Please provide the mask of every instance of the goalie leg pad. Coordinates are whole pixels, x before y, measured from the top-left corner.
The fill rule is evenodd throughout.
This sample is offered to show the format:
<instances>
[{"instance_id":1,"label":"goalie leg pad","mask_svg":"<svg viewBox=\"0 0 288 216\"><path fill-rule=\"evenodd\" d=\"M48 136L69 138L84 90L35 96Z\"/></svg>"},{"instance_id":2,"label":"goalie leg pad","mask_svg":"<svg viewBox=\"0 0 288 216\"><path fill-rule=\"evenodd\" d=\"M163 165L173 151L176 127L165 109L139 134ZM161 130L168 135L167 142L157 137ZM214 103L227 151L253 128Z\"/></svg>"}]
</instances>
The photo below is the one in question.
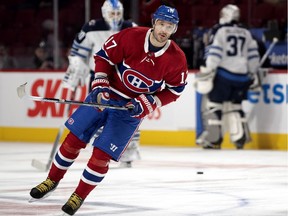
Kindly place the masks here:
<instances>
[{"instance_id":1,"label":"goalie leg pad","mask_svg":"<svg viewBox=\"0 0 288 216\"><path fill-rule=\"evenodd\" d=\"M140 140L140 131L138 130L133 136L131 142L130 142L125 150L121 156L120 161L121 162L131 162L137 160L141 159L140 158L139 144Z\"/></svg>"},{"instance_id":2,"label":"goalie leg pad","mask_svg":"<svg viewBox=\"0 0 288 216\"><path fill-rule=\"evenodd\" d=\"M223 140L222 123L222 104L209 101L207 101L206 105L207 109L205 110L208 110L203 113L203 124L205 129L201 135L200 135L196 141L197 144L201 145L205 148L220 148L220 146Z\"/></svg>"},{"instance_id":3,"label":"goalie leg pad","mask_svg":"<svg viewBox=\"0 0 288 216\"><path fill-rule=\"evenodd\" d=\"M228 106L226 117L228 121L228 130L230 134L230 139L235 145L237 149L242 149L245 143L250 142L251 138L248 125L245 116L244 112L242 110L241 104L236 104L230 103Z\"/></svg>"}]
</instances>

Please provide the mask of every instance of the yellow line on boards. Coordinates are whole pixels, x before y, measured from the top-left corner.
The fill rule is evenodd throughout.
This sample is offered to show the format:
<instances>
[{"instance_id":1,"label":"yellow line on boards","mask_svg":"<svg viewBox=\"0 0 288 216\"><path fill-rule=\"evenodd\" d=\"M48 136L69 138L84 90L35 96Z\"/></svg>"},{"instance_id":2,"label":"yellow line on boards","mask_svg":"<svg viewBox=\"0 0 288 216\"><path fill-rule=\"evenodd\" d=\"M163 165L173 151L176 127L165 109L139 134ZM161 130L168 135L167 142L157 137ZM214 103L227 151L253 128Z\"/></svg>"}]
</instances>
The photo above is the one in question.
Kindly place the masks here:
<instances>
[{"instance_id":1,"label":"yellow line on boards","mask_svg":"<svg viewBox=\"0 0 288 216\"><path fill-rule=\"evenodd\" d=\"M144 130L140 130L140 144L144 146L152 146L175 147L198 147L195 143L196 136L195 131L191 130L171 131L164 131ZM31 142L48 142L53 143L58 132L58 128L29 128L7 127L0 127L0 141L4 141ZM246 144L244 149L264 149L283 150L287 150L287 142L288 138L287 134L266 134L252 133L252 142ZM228 133L224 136L224 140L222 144L222 148L228 148L235 149L234 144L230 142ZM68 132L65 128L61 141L63 140Z\"/></svg>"}]
</instances>

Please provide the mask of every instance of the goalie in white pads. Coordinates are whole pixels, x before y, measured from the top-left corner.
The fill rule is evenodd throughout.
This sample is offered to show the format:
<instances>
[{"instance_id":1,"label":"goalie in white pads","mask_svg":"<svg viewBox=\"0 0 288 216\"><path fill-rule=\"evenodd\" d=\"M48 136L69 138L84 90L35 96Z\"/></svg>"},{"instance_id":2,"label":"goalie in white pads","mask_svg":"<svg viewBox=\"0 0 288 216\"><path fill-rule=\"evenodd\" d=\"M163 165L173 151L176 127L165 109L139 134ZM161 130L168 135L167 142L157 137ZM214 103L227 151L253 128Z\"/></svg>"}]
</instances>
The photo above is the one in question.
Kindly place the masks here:
<instances>
[{"instance_id":1,"label":"goalie in white pads","mask_svg":"<svg viewBox=\"0 0 288 216\"><path fill-rule=\"evenodd\" d=\"M91 90L91 84L94 79L94 74L95 65L93 55L99 51L106 40L113 34L126 28L137 26L134 22L124 20L123 17L124 10L121 2L117 0L106 0L101 8L103 19L91 20L83 26L80 32L76 36L73 42L70 55L68 57L69 61L69 65L63 79L63 86L72 90L76 88L79 84L81 86L85 85L87 79L90 78L89 87L89 93ZM131 167L131 162L140 158L139 147L140 133L138 130L120 160L122 167ZM102 127L96 133L94 137L98 137L102 131Z\"/></svg>"},{"instance_id":2,"label":"goalie in white pads","mask_svg":"<svg viewBox=\"0 0 288 216\"><path fill-rule=\"evenodd\" d=\"M235 145L237 149L242 149L246 143L250 141L250 136L245 114L242 109L242 101L247 99L247 91L254 80L255 74L259 67L259 56L257 44L253 39L250 32L239 23L240 15L239 7L229 4L221 9L219 24L215 25L211 30L209 39L209 43L205 51L205 66L200 67L200 73L196 74L196 91L198 92L197 101L201 101L201 105L198 104L197 137L196 143L204 148L209 148L220 149L223 139L223 135L227 130L230 134L230 139Z\"/></svg>"}]
</instances>

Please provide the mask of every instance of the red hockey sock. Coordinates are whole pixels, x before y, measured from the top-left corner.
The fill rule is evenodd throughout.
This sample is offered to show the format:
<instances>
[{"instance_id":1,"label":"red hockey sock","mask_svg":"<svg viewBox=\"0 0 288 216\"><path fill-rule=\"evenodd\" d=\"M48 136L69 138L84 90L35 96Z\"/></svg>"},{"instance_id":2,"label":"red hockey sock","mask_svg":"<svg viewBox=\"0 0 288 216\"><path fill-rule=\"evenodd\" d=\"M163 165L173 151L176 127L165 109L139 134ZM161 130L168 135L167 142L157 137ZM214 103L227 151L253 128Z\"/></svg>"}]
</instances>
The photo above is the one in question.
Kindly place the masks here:
<instances>
[{"instance_id":1,"label":"red hockey sock","mask_svg":"<svg viewBox=\"0 0 288 216\"><path fill-rule=\"evenodd\" d=\"M96 148L94 148L93 153L89 161L85 170L84 171L80 181L75 191L75 193L79 195L82 199L85 199L92 190L104 179L105 175L108 171L109 167L109 163L111 158L111 156L104 152Z\"/></svg>"},{"instance_id":2,"label":"red hockey sock","mask_svg":"<svg viewBox=\"0 0 288 216\"><path fill-rule=\"evenodd\" d=\"M75 193L79 195L82 199L85 199L89 194L97 185L91 185L86 183L81 180L80 181L75 191Z\"/></svg>"},{"instance_id":3,"label":"red hockey sock","mask_svg":"<svg viewBox=\"0 0 288 216\"><path fill-rule=\"evenodd\" d=\"M53 163L49 172L48 177L52 180L58 182L61 180L67 171L79 154L81 149L86 147L86 144L82 141L78 139L75 135L70 132L67 136L62 144L59 149L56 155L55 156ZM65 164L66 165L61 165L61 164Z\"/></svg>"}]
</instances>

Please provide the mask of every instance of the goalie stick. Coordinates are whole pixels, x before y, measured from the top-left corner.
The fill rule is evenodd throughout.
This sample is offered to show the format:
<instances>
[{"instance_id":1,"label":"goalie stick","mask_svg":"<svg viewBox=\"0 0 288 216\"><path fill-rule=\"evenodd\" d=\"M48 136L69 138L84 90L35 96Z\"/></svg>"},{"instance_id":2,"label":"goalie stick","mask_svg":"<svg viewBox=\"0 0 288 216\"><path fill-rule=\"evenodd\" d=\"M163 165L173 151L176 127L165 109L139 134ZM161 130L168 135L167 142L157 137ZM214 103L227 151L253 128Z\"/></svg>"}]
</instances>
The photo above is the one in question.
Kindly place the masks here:
<instances>
[{"instance_id":1,"label":"goalie stick","mask_svg":"<svg viewBox=\"0 0 288 216\"><path fill-rule=\"evenodd\" d=\"M271 44L269 46L265 53L262 57L259 64L259 67L260 69L268 57L270 53L278 41L278 38L274 37ZM257 74L259 81L259 85L261 86L265 77L267 76L268 72L268 70L258 70Z\"/></svg>"},{"instance_id":2,"label":"goalie stick","mask_svg":"<svg viewBox=\"0 0 288 216\"><path fill-rule=\"evenodd\" d=\"M56 152L58 148L59 143L64 131L64 124L62 123L59 128L53 144L53 146L47 163L44 163L39 160L35 159L33 159L31 165L35 168L41 171L47 172L50 168ZM71 104L70 103L67 109L65 114L64 112L64 118L68 117L71 108ZM75 98L77 87L75 87L71 95L71 100L73 100Z\"/></svg>"},{"instance_id":3,"label":"goalie stick","mask_svg":"<svg viewBox=\"0 0 288 216\"><path fill-rule=\"evenodd\" d=\"M278 38L274 37L272 41L272 42L263 56L260 61L260 67L262 66L265 61L272 50L277 42L278 42Z\"/></svg>"},{"instance_id":4,"label":"goalie stick","mask_svg":"<svg viewBox=\"0 0 288 216\"><path fill-rule=\"evenodd\" d=\"M36 101L50 102L54 103L67 104L82 106L87 106L101 108L106 108L120 110L127 110L131 108L129 108L122 106L121 106L106 104L92 103L84 101L67 100L63 99L53 98L41 97L37 96L27 95L25 91L25 87L27 83L27 82L17 87L17 93L19 98L25 98L30 99Z\"/></svg>"},{"instance_id":5,"label":"goalie stick","mask_svg":"<svg viewBox=\"0 0 288 216\"><path fill-rule=\"evenodd\" d=\"M264 78L266 78L269 69L267 70L258 70L257 74L259 82L259 87L254 90L254 92L258 92L260 93L262 88L261 88L264 81ZM268 57L270 53L278 41L278 38L274 37L271 44L269 46L265 53L261 59L259 65L260 65L259 68L261 68L261 67ZM249 122L253 121L252 120L256 115L256 111L255 104L254 106L250 112L249 113L248 118L247 116L248 122ZM251 91L253 91L252 89Z\"/></svg>"}]
</instances>

